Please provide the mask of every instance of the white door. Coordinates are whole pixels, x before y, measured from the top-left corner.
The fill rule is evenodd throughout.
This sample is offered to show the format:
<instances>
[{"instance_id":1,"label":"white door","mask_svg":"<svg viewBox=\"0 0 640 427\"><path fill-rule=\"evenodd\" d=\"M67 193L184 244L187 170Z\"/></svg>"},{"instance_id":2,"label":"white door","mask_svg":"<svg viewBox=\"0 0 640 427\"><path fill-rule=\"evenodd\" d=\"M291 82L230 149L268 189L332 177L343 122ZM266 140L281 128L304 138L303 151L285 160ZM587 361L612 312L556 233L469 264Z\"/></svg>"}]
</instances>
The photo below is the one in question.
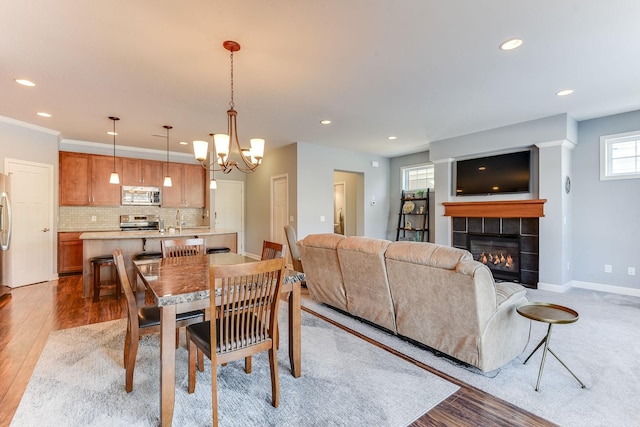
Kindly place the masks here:
<instances>
[{"instance_id":1,"label":"white door","mask_svg":"<svg viewBox=\"0 0 640 427\"><path fill-rule=\"evenodd\" d=\"M286 237L284 231L284 225L288 225L288 176L284 175L271 177L271 225L270 240L279 243L287 244Z\"/></svg>"},{"instance_id":2,"label":"white door","mask_svg":"<svg viewBox=\"0 0 640 427\"><path fill-rule=\"evenodd\" d=\"M244 183L240 181L231 181L217 180L217 189L213 191L213 206L214 228L217 230L222 229L226 229L238 232L238 254L244 254Z\"/></svg>"},{"instance_id":3,"label":"white door","mask_svg":"<svg viewBox=\"0 0 640 427\"><path fill-rule=\"evenodd\" d=\"M5 170L11 177L11 190L13 227L11 248L8 252L8 283L13 287L36 283L55 279L55 266L53 260L55 236L52 230L53 226L53 166L19 160L5 159Z\"/></svg>"}]
</instances>

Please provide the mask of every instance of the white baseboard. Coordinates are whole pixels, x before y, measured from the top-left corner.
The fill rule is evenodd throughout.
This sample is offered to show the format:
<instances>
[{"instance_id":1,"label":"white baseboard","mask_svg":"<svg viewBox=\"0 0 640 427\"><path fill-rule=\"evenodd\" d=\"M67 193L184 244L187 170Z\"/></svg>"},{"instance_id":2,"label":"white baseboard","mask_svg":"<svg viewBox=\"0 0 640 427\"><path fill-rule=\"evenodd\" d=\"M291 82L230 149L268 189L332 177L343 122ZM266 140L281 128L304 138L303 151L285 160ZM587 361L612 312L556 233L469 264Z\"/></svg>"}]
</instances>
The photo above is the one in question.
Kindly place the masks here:
<instances>
[{"instance_id":1,"label":"white baseboard","mask_svg":"<svg viewBox=\"0 0 640 427\"><path fill-rule=\"evenodd\" d=\"M565 292L573 287L617 294L640 297L640 289L595 283L580 281L571 281L563 285L558 285L539 282L538 285L538 289L554 292L564 293Z\"/></svg>"}]
</instances>

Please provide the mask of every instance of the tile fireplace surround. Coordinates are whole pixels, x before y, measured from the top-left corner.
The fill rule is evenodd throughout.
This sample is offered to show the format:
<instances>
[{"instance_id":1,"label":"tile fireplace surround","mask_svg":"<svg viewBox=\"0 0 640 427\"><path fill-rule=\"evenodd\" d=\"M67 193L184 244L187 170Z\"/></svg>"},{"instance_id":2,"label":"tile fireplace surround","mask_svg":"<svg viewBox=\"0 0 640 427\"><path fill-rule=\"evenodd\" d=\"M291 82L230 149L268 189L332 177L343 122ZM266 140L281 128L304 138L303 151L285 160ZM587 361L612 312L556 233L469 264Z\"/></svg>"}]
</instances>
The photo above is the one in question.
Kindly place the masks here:
<instances>
[{"instance_id":1,"label":"tile fireplace surround","mask_svg":"<svg viewBox=\"0 0 640 427\"><path fill-rule=\"evenodd\" d=\"M452 216L452 245L458 248L467 249L467 238L469 233L497 236L503 235L512 236L519 236L520 244L520 282L527 287L536 288L539 280L539 217L544 216L543 205L547 200L540 200L505 201L491 202L454 202L442 203L445 207L445 216Z\"/></svg>"}]
</instances>

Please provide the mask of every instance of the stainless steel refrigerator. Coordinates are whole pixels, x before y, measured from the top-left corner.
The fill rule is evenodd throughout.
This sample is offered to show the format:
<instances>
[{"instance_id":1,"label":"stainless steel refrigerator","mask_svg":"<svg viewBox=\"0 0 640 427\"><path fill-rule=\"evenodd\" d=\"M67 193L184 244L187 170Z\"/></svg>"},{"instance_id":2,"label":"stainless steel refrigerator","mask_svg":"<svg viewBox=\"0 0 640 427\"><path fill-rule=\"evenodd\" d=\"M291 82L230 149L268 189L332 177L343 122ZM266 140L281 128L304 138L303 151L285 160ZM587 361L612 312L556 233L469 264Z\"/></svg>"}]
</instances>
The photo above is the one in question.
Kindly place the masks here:
<instances>
[{"instance_id":1,"label":"stainless steel refrigerator","mask_svg":"<svg viewBox=\"0 0 640 427\"><path fill-rule=\"evenodd\" d=\"M6 283L7 277L5 260L6 254L10 247L11 239L12 217L10 197L10 185L9 176L0 174L0 298L7 294L10 290Z\"/></svg>"}]
</instances>

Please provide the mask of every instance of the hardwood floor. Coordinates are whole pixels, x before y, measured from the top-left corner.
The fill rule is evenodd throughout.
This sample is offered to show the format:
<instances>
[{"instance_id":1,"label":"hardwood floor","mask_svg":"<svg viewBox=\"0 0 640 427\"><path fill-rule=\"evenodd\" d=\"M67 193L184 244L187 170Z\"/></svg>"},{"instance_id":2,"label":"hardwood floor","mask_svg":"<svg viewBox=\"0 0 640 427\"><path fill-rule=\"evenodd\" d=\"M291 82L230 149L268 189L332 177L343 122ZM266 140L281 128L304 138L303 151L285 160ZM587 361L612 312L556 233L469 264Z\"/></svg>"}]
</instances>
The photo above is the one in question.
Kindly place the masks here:
<instances>
[{"instance_id":1,"label":"hardwood floor","mask_svg":"<svg viewBox=\"0 0 640 427\"><path fill-rule=\"evenodd\" d=\"M117 300L112 296L105 296L96 304L89 298L82 299L82 275L65 276L58 280L13 289L10 295L0 299L0 427L9 425L31 376L50 331L68 328L122 318L126 316L125 299ZM553 424L435 370L412 359L407 360L460 386L458 391L411 425L416 427L437 426L553 426ZM374 344L401 356L389 348L367 339Z\"/></svg>"}]
</instances>

